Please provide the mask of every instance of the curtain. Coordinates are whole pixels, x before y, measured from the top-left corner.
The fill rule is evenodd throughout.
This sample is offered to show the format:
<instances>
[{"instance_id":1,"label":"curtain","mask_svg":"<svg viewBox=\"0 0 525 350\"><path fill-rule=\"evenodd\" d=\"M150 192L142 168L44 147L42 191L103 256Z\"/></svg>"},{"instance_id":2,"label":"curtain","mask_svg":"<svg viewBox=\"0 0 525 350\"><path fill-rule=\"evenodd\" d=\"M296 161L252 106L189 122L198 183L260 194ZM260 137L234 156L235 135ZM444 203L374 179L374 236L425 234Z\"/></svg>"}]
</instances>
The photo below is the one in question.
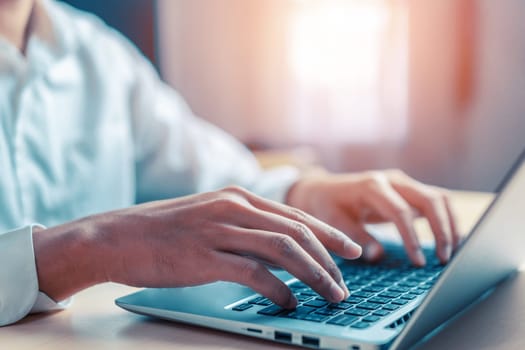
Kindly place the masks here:
<instances>
[{"instance_id":1,"label":"curtain","mask_svg":"<svg viewBox=\"0 0 525 350\"><path fill-rule=\"evenodd\" d=\"M401 143L407 131L408 67L408 10L404 0L158 0L158 9L161 70L164 77L178 89L189 101L196 113L231 132L247 143L273 147L308 145L319 148L343 148L349 145L372 147L379 145Z\"/></svg>"}]
</instances>

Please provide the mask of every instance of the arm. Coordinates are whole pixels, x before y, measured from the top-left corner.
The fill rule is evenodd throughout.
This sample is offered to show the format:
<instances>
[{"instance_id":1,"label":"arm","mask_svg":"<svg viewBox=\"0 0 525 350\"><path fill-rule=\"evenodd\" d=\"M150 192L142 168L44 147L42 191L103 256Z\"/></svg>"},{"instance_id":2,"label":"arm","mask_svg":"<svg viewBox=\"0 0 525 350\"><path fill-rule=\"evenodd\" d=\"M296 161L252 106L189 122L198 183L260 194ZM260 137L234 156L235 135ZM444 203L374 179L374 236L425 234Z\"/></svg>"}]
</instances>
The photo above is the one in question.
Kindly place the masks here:
<instances>
[{"instance_id":1,"label":"arm","mask_svg":"<svg viewBox=\"0 0 525 350\"><path fill-rule=\"evenodd\" d=\"M130 208L97 215L38 232L34 236L35 253L40 289L52 298L59 300L91 285L108 281L143 287L170 287L194 285L221 280L232 281L247 285L284 307L295 307L296 300L286 285L272 275L260 261L282 267L312 287L330 301L337 302L348 296L348 291L336 266L325 247L344 257L351 259L359 256L362 250L341 232L296 209L264 199L238 187L230 187L222 190L170 200L151 202Z\"/></svg>"}]
</instances>

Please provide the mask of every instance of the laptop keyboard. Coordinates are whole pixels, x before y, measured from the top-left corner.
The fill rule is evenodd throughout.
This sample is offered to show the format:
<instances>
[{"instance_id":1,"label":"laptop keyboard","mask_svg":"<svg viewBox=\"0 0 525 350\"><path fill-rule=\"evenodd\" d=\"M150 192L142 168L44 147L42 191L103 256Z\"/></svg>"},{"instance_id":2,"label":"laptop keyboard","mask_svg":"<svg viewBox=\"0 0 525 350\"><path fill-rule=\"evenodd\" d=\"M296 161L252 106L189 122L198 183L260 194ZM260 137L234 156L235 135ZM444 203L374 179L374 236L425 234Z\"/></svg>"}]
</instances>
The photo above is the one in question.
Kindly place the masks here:
<instances>
[{"instance_id":1,"label":"laptop keyboard","mask_svg":"<svg viewBox=\"0 0 525 350\"><path fill-rule=\"evenodd\" d=\"M388 255L381 263L372 265L358 261L346 262L340 266L345 283L350 291L350 296L345 300L339 303L330 303L301 281L292 282L289 286L298 300L298 304L295 310L286 310L274 304L268 299L262 296L257 296L244 303L235 306L232 310L241 312L250 309L255 306L264 306L256 313L269 316L290 318L345 327L349 326L355 329L365 329L396 311L421 295L425 295L437 279L443 267L434 256L434 252L426 249L427 266L420 268L413 267L407 259L402 249L388 250Z\"/></svg>"}]
</instances>

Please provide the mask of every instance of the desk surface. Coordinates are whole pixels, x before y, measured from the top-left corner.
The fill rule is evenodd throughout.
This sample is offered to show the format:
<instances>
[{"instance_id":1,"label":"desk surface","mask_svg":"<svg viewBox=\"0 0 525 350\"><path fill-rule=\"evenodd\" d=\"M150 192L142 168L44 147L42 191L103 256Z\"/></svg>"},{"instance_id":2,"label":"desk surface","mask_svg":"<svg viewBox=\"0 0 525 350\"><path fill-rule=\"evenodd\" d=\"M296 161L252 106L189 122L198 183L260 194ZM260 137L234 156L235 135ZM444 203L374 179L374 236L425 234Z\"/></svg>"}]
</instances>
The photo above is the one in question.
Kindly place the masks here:
<instances>
[{"instance_id":1,"label":"desk surface","mask_svg":"<svg viewBox=\"0 0 525 350\"><path fill-rule=\"evenodd\" d=\"M95 348L136 350L145 348L166 349L276 349L297 349L296 347L284 346L271 342L202 328L148 318L129 313L113 305L113 299L136 290L134 288L113 284L106 284L88 289L76 295L73 305L67 310L51 314L33 315L12 326L0 328L0 349L91 349ZM524 329L525 313L525 274L521 273L515 278L506 282L491 296L456 320L423 347L426 349L525 349L525 338L521 335ZM491 197L485 194L465 193L454 193L453 204L460 216L458 220L462 231L466 233L489 202Z\"/></svg>"}]
</instances>

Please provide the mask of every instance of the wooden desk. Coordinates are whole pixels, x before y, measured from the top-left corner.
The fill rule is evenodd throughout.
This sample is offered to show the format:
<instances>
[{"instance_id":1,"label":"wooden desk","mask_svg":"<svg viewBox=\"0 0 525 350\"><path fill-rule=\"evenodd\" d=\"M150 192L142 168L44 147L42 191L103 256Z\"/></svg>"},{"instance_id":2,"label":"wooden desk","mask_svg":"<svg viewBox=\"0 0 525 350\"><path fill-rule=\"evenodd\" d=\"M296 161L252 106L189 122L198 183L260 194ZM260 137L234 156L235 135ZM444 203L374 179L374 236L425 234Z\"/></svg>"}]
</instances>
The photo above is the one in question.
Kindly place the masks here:
<instances>
[{"instance_id":1,"label":"wooden desk","mask_svg":"<svg viewBox=\"0 0 525 350\"><path fill-rule=\"evenodd\" d=\"M271 342L171 322L156 320L132 314L122 310L112 303L115 298L134 291L133 288L112 284L107 284L88 289L75 296L74 304L67 310L53 314L31 316L12 326L0 328L0 349L124 349L128 350L163 349L297 349L291 346L284 346ZM521 273L518 277L506 283L492 296L468 312L424 346L425 349L525 349L525 340L522 336L523 326L518 320L525 321L525 277ZM454 204L460 214L460 226L463 231L467 231L492 198L487 194L457 193L454 197Z\"/></svg>"}]
</instances>

